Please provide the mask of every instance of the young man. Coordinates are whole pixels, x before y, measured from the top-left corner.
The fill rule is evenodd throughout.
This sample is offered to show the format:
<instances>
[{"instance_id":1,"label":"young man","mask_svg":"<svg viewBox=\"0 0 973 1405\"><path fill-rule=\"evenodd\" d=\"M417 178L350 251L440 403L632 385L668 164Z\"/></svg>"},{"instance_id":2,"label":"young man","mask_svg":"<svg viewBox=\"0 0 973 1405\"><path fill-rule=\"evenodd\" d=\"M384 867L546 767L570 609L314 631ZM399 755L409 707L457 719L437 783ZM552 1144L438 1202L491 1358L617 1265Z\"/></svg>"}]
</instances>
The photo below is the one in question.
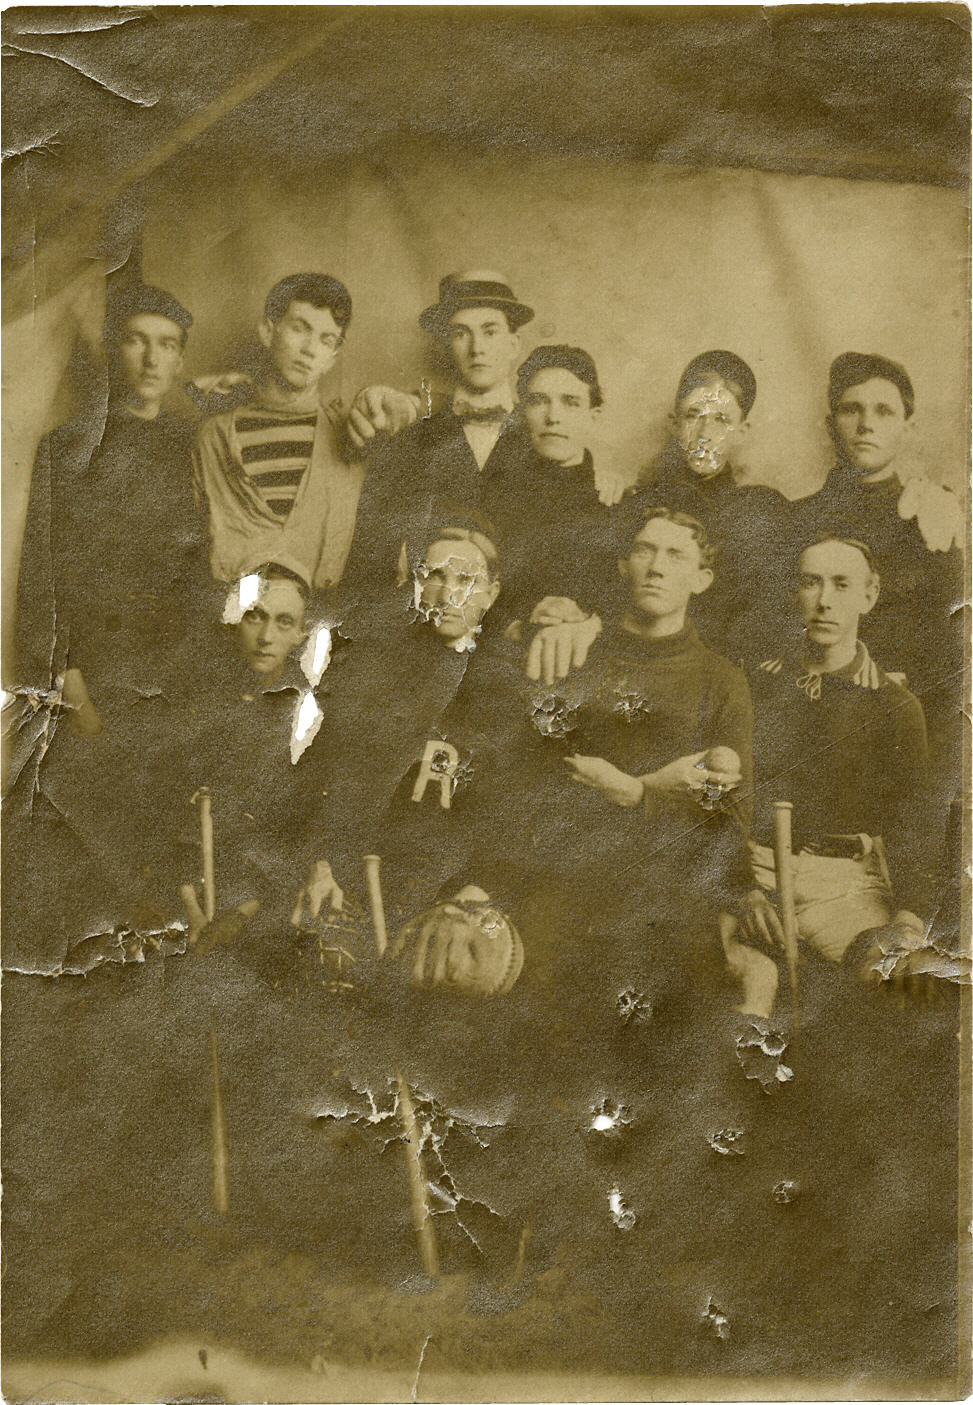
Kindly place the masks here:
<instances>
[{"instance_id":1,"label":"young man","mask_svg":"<svg viewBox=\"0 0 973 1405\"><path fill-rule=\"evenodd\" d=\"M206 588L205 543L193 510L188 467L191 426L162 410L163 400L179 384L191 315L167 291L138 285L111 296L103 329L108 369L108 404L49 434L40 444L35 465L21 561L18 600L19 673L27 686L49 694L63 673L63 696L72 728L87 737L122 728L138 697L154 687L200 611L200 592Z\"/></svg>"},{"instance_id":2,"label":"young man","mask_svg":"<svg viewBox=\"0 0 973 1405\"><path fill-rule=\"evenodd\" d=\"M756 396L756 378L747 363L730 351L712 350L700 354L687 365L679 381L671 421L673 438L655 465L651 480L626 499L619 517L620 530L627 534L633 522L652 505L663 505L701 520L719 550L720 568L717 580L693 616L703 639L730 657L755 661L765 656L767 637L780 638L773 610L780 597L783 572L781 545L788 529L789 505L778 491L765 486L741 484L736 479L735 460L750 434L749 415Z\"/></svg>"},{"instance_id":3,"label":"young man","mask_svg":"<svg viewBox=\"0 0 973 1405\"><path fill-rule=\"evenodd\" d=\"M419 324L433 335L448 360L455 387L446 405L417 421L397 435L377 457L365 487L350 570L360 585L392 589L405 542L424 542L437 523L460 512L476 511L490 518L509 469L513 474L528 449L523 427L516 416L513 379L520 352L519 329L533 318L533 310L517 300L503 274L475 270L446 276L440 283L439 301L420 314Z\"/></svg>"},{"instance_id":4,"label":"young man","mask_svg":"<svg viewBox=\"0 0 973 1405\"><path fill-rule=\"evenodd\" d=\"M611 513L599 492L590 445L604 399L591 355L577 346L538 346L521 365L517 374L518 396L531 450L505 472L494 505L494 516L505 547L505 613L512 617L544 624L604 614L612 599L617 578L610 525Z\"/></svg>"},{"instance_id":5,"label":"young man","mask_svg":"<svg viewBox=\"0 0 973 1405\"><path fill-rule=\"evenodd\" d=\"M756 805L751 852L757 883L744 904L743 933L759 943L780 944L783 930L769 893L777 895L772 846L772 802L792 801L797 911L800 939L831 964L840 964L861 933L883 927L904 952L923 944L934 898L933 857L936 852L929 808L925 722L918 699L883 671L859 637L860 623L873 611L883 589L870 550L860 541L825 537L800 554L797 594L805 641L797 654L765 661L754 674Z\"/></svg>"},{"instance_id":6,"label":"young man","mask_svg":"<svg viewBox=\"0 0 973 1405\"><path fill-rule=\"evenodd\" d=\"M773 801L792 803L792 874L798 933L797 999L800 1029L793 1086L772 1120L753 1109L753 1172L764 1182L783 1168L795 1187L814 1186L814 1203L776 1223L768 1280L776 1298L799 1264L791 1298L810 1273L825 1273L843 1294L861 1290L860 1265L908 1260L915 1282L932 1301L944 1249L956 1231L956 1177L952 1157L931 1155L929 1148L955 1145L958 1089L956 989L928 974L942 961L926 934L936 908L935 862L940 846L929 814L924 713L917 698L885 672L858 634L876 608L885 584L865 542L828 535L801 550L796 585L803 644L763 663L751 677L754 706L755 811L751 847L753 887L741 906L740 935L763 960L784 945L773 845ZM882 992L915 993L918 1002L883 999ZM935 1008L925 1007L931 985L940 987ZM778 984L786 1004L789 981L782 974Z\"/></svg>"},{"instance_id":7,"label":"young man","mask_svg":"<svg viewBox=\"0 0 973 1405\"><path fill-rule=\"evenodd\" d=\"M734 881L740 842L740 828L724 825L723 797L739 786L743 795L749 794L751 713L749 694L742 671L703 644L687 615L688 606L713 585L713 550L701 522L664 507L651 510L618 567L630 595L629 609L604 634L576 686L577 697L568 734L575 751L564 760L570 777L618 806L643 810L637 848L654 856L650 869L638 872L640 885L649 884L663 906L704 899L708 909L722 883ZM720 829L730 866L720 867L712 835ZM610 874L599 846L588 846L588 858ZM715 807L706 824L699 803Z\"/></svg>"},{"instance_id":8,"label":"young man","mask_svg":"<svg viewBox=\"0 0 973 1405\"><path fill-rule=\"evenodd\" d=\"M351 299L345 286L329 275L302 272L280 280L268 294L258 334L265 352L265 374L246 403L210 418L199 427L193 453L194 489L209 530L211 572L217 581L231 581L265 560L297 561L315 589L334 587L341 580L351 543L365 469L348 442L346 419L338 407L321 404L321 381L333 369L351 321Z\"/></svg>"},{"instance_id":9,"label":"young man","mask_svg":"<svg viewBox=\"0 0 973 1405\"><path fill-rule=\"evenodd\" d=\"M880 355L847 352L836 358L830 369L828 423L837 458L821 490L795 504L796 522L803 541L827 531L865 542L882 568L882 590L866 624L870 653L885 670L902 674L925 708L933 751L942 768L956 770L959 742L953 728L961 706L965 592L961 546L963 525L960 506L952 492L918 476L906 476L900 456L913 430L915 398L912 382L902 366Z\"/></svg>"}]
</instances>

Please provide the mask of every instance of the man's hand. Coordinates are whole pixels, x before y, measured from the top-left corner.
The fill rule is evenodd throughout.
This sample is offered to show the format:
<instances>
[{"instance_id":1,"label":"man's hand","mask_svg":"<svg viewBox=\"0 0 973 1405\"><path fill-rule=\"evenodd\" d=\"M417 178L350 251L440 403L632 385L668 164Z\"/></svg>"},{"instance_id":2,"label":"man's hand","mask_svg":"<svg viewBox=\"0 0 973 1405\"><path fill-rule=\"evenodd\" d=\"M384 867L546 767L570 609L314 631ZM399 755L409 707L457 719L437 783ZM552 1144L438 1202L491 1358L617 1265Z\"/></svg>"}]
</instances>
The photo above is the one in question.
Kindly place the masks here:
<instances>
[{"instance_id":1,"label":"man's hand","mask_svg":"<svg viewBox=\"0 0 973 1405\"><path fill-rule=\"evenodd\" d=\"M355 397L347 421L346 428L349 439L356 449L362 452L374 448L379 435L393 436L413 422L418 416L420 407L416 398L391 387L376 385L362 388Z\"/></svg>"},{"instance_id":2,"label":"man's hand","mask_svg":"<svg viewBox=\"0 0 973 1405\"><path fill-rule=\"evenodd\" d=\"M597 494L601 503L608 507L612 507L618 504L624 496L630 485L630 480L614 470L600 469L596 465L595 472L595 485Z\"/></svg>"},{"instance_id":3,"label":"man's hand","mask_svg":"<svg viewBox=\"0 0 973 1405\"><path fill-rule=\"evenodd\" d=\"M567 623L581 623L589 617L573 600L566 597L549 596L543 598L533 609L530 618L530 624L545 626Z\"/></svg>"},{"instance_id":4,"label":"man's hand","mask_svg":"<svg viewBox=\"0 0 973 1405\"><path fill-rule=\"evenodd\" d=\"M873 938L857 970L858 977L864 984L872 984L882 993L893 997L901 1009L908 1001L918 1004L936 1004L941 1000L942 992L940 977L935 972L938 953L931 949L924 922L909 910L899 910L887 927L875 930L870 934Z\"/></svg>"},{"instance_id":5,"label":"man's hand","mask_svg":"<svg viewBox=\"0 0 973 1405\"><path fill-rule=\"evenodd\" d=\"M260 904L258 900L247 900L234 909L226 909L220 912L209 923L200 905L193 885L185 884L180 887L180 893L186 913L189 927L189 943L200 955L205 954L215 945L232 945L247 921L259 910Z\"/></svg>"},{"instance_id":6,"label":"man's hand","mask_svg":"<svg viewBox=\"0 0 973 1405\"><path fill-rule=\"evenodd\" d=\"M654 792L669 796L698 797L705 792L711 794L718 786L721 792L739 784L741 777L739 758L730 748L716 748L708 752L702 752L679 758L656 771L642 778L647 792Z\"/></svg>"},{"instance_id":7,"label":"man's hand","mask_svg":"<svg viewBox=\"0 0 973 1405\"><path fill-rule=\"evenodd\" d=\"M526 668L527 677L533 681L542 681L547 686L552 686L555 681L566 677L570 670L583 667L592 644L601 633L602 625L600 616L593 614L576 622L549 625L541 628L534 637L528 652Z\"/></svg>"},{"instance_id":8,"label":"man's hand","mask_svg":"<svg viewBox=\"0 0 973 1405\"><path fill-rule=\"evenodd\" d=\"M103 726L100 716L90 697L86 682L80 669L70 667L63 676L61 691L63 702L67 705L69 726L74 734L90 740L103 734Z\"/></svg>"},{"instance_id":9,"label":"man's hand","mask_svg":"<svg viewBox=\"0 0 973 1405\"><path fill-rule=\"evenodd\" d=\"M783 926L776 908L762 889L756 888L749 892L741 902L739 915L741 928L746 937L761 945L783 948L785 944Z\"/></svg>"},{"instance_id":10,"label":"man's hand","mask_svg":"<svg viewBox=\"0 0 973 1405\"><path fill-rule=\"evenodd\" d=\"M642 781L622 771L606 760L594 757L576 755L563 758L573 779L588 787L602 791L612 803L625 807L632 807L640 804L644 793Z\"/></svg>"},{"instance_id":11,"label":"man's hand","mask_svg":"<svg viewBox=\"0 0 973 1405\"><path fill-rule=\"evenodd\" d=\"M291 925L299 928L305 920L318 918L325 903L334 911L342 911L344 895L334 876L330 863L320 859L309 866L303 884L299 890L291 917Z\"/></svg>"},{"instance_id":12,"label":"man's hand","mask_svg":"<svg viewBox=\"0 0 973 1405\"><path fill-rule=\"evenodd\" d=\"M442 988L473 996L488 997L508 993L518 977L523 963L523 947L518 933L504 913L492 904L483 889L466 886L451 901L438 903L402 928L390 952L393 959L405 953L411 962L411 984L419 988Z\"/></svg>"},{"instance_id":13,"label":"man's hand","mask_svg":"<svg viewBox=\"0 0 973 1405\"><path fill-rule=\"evenodd\" d=\"M226 372L200 375L193 378L191 383L202 395L227 395L235 388L244 384L253 385L253 378L245 372Z\"/></svg>"}]
</instances>

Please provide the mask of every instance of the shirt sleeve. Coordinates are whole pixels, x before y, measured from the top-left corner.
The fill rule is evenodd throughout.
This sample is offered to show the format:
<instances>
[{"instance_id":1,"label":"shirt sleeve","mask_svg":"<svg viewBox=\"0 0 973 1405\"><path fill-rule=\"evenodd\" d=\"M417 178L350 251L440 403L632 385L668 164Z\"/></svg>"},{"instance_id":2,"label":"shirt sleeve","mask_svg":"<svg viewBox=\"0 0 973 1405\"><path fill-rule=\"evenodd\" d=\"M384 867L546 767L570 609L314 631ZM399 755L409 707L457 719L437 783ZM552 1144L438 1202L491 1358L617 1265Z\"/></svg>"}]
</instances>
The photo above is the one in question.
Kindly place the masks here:
<instances>
[{"instance_id":1,"label":"shirt sleeve","mask_svg":"<svg viewBox=\"0 0 973 1405\"><path fill-rule=\"evenodd\" d=\"M915 697L901 689L898 704L887 717L889 744L886 781L887 793L882 837L885 847L896 908L910 910L925 921L933 915L938 864L942 849L943 827L935 821L930 791L925 720L921 706Z\"/></svg>"}]
</instances>

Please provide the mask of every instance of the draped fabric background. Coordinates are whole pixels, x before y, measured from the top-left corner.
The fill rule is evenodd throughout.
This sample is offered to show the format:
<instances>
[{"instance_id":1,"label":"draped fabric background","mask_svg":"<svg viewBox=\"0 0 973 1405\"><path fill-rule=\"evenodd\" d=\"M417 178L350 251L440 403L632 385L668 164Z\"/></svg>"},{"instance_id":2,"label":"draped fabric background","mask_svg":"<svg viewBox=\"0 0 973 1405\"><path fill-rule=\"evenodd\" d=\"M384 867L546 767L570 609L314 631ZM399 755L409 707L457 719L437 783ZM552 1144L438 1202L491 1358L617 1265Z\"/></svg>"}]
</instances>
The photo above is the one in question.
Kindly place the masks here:
<instances>
[{"instance_id":1,"label":"draped fabric background","mask_svg":"<svg viewBox=\"0 0 973 1405\"><path fill-rule=\"evenodd\" d=\"M689 170L658 164L447 151L425 145L391 145L383 157L307 165L295 170L231 167L218 173L187 155L173 160L146 185L142 231L142 275L175 293L195 314L186 365L189 374L248 363L265 294L276 278L303 269L333 272L349 285L354 307L350 337L329 386L348 395L370 380L411 388L441 371L416 316L434 298L442 274L464 267L499 267L537 314L523 332L525 353L537 342L566 341L585 346L595 357L606 393L599 458L631 479L662 445L679 371L694 353L715 345L735 350L752 364L758 381L746 471L794 498L817 489L830 461L825 419L828 365L843 350L877 351L903 361L916 384L917 408L910 453L932 477L962 491L967 446L966 199L960 191L904 184L734 170ZM89 265L61 292L8 329L5 415L5 629L10 629L23 518L36 442L71 406L64 378L75 335L97 341L99 266Z\"/></svg>"},{"instance_id":2,"label":"draped fabric background","mask_svg":"<svg viewBox=\"0 0 973 1405\"><path fill-rule=\"evenodd\" d=\"M3 612L8 677L19 551L34 451L40 436L72 410L71 350L98 347L104 273L123 264L170 289L195 312L187 372L246 363L265 293L279 276L302 269L330 271L348 283L355 307L351 335L330 384L346 394L375 379L410 388L437 370L416 320L444 273L466 266L499 267L537 312L523 342L574 341L594 353L607 395L600 459L632 478L660 446L680 368L700 349L729 346L752 363L759 383L746 471L796 497L816 489L829 463L825 395L828 363L843 349L875 350L903 361L917 386L913 456L933 478L962 488L967 458L967 224L969 15L958 5L727 9L564 9L164 8L98 19L99 12L8 10L5 290Z\"/></svg>"}]
</instances>

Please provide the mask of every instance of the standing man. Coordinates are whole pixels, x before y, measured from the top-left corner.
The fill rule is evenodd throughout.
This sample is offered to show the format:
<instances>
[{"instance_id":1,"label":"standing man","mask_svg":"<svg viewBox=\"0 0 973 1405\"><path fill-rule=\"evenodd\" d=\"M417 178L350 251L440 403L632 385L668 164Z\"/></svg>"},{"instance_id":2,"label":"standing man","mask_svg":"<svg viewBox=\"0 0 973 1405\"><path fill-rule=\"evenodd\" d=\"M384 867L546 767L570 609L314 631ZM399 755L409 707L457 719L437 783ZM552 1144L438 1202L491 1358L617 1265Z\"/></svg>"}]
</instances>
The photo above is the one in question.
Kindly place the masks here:
<instances>
[{"instance_id":1,"label":"standing man","mask_svg":"<svg viewBox=\"0 0 973 1405\"><path fill-rule=\"evenodd\" d=\"M200 609L200 594L206 580L204 541L193 510L188 468L192 426L161 409L164 399L179 384L191 315L173 296L160 289L142 284L110 298L103 332L108 369L108 406L53 431L40 443L32 479L18 590L19 674L29 687L49 692L63 673L62 694L73 730L89 738L120 724L140 692L154 688Z\"/></svg>"},{"instance_id":2,"label":"standing man","mask_svg":"<svg viewBox=\"0 0 973 1405\"><path fill-rule=\"evenodd\" d=\"M439 300L420 315L419 324L434 336L445 351L456 384L446 405L403 430L383 451L367 483L353 558L356 581L384 584L375 572L393 572L384 583L393 588L395 563L400 562L398 579L402 581L403 545L410 540L424 541L435 523L473 509L489 517L507 473L515 473L528 448L523 428L515 414L514 373L522 349L518 330L533 318L533 310L517 300L504 275L482 269L445 276L440 283Z\"/></svg>"},{"instance_id":3,"label":"standing man","mask_svg":"<svg viewBox=\"0 0 973 1405\"><path fill-rule=\"evenodd\" d=\"M623 503L621 526L627 536L632 519L624 516L626 508L637 520L653 504L689 514L704 523L719 552L720 569L713 588L700 603L694 619L703 639L735 659L766 657L769 638L779 639L778 623L767 606L780 600L783 569L780 546L788 531L789 504L774 488L738 483L735 462L750 433L749 415L756 397L756 379L747 362L728 350L709 350L693 358L681 375L670 420L673 438L656 463L651 479Z\"/></svg>"},{"instance_id":4,"label":"standing man","mask_svg":"<svg viewBox=\"0 0 973 1405\"><path fill-rule=\"evenodd\" d=\"M193 453L193 480L197 501L209 528L211 570L215 579L228 582L268 561L278 560L300 571L316 590L334 587L341 580L353 536L365 468L351 444L344 415L337 405L321 406L320 382L333 369L351 321L351 297L342 283L327 274L299 273L280 280L268 294L258 334L265 351L265 373L247 403L207 419L199 428ZM411 420L416 410L406 396L398 396Z\"/></svg>"},{"instance_id":5,"label":"standing man","mask_svg":"<svg viewBox=\"0 0 973 1405\"><path fill-rule=\"evenodd\" d=\"M617 578L610 509L600 493L590 446L604 399L593 359L584 349L565 345L538 346L519 367L517 377L518 398L529 441L529 452L506 469L494 505L494 519L505 545L505 613L526 622L548 623L574 612L578 621L604 612L614 597Z\"/></svg>"}]
</instances>

